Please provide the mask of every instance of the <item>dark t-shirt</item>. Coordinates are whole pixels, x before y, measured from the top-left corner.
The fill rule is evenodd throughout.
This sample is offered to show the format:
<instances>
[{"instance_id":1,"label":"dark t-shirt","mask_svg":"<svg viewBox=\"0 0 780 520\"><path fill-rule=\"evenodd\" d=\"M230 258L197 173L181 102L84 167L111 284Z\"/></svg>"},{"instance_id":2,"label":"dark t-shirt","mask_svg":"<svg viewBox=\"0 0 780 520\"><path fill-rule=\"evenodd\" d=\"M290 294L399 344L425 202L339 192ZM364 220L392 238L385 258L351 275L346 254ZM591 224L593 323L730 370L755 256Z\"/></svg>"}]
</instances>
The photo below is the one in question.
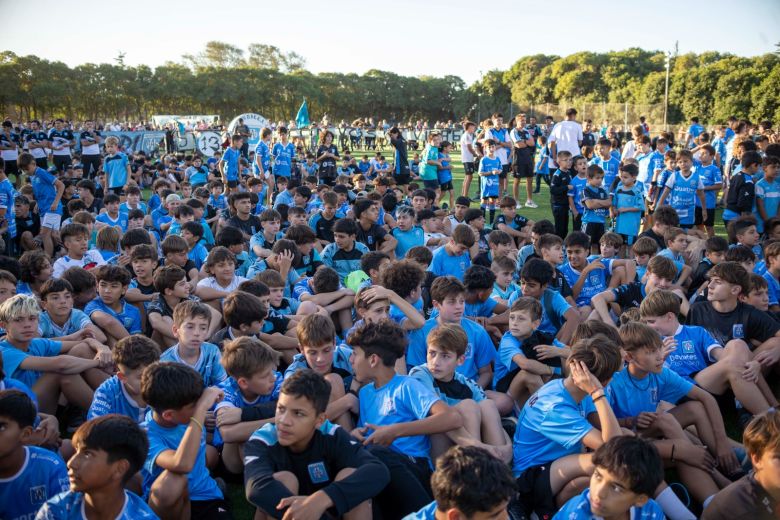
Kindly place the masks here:
<instances>
[{"instance_id":1,"label":"dark t-shirt","mask_svg":"<svg viewBox=\"0 0 780 520\"><path fill-rule=\"evenodd\" d=\"M250 236L255 234L262 229L260 223L260 219L255 215L249 215L248 220L242 220L237 216L233 216L227 220L227 225L233 226L239 228L244 233Z\"/></svg>"},{"instance_id":2,"label":"dark t-shirt","mask_svg":"<svg viewBox=\"0 0 780 520\"><path fill-rule=\"evenodd\" d=\"M762 343L774 336L780 329L780 324L774 320L766 313L761 311L750 305L739 302L732 312L724 313L716 311L709 300L693 303L687 316L687 324L700 326L704 328L717 340L724 345L732 339L744 339L752 349L756 346L752 344L753 340Z\"/></svg>"},{"instance_id":3,"label":"dark t-shirt","mask_svg":"<svg viewBox=\"0 0 780 520\"><path fill-rule=\"evenodd\" d=\"M335 178L337 173L336 168L336 159L329 157L320 161L318 170L320 178ZM329 146L320 145L318 149L316 155L318 157L324 153L328 152L335 155L337 157L339 157L338 149L334 143Z\"/></svg>"},{"instance_id":4,"label":"dark t-shirt","mask_svg":"<svg viewBox=\"0 0 780 520\"><path fill-rule=\"evenodd\" d=\"M644 232L639 235L639 238L644 237L649 237L653 239L657 243L659 250L666 248L665 240L663 236L657 234L651 229Z\"/></svg>"},{"instance_id":5,"label":"dark t-shirt","mask_svg":"<svg viewBox=\"0 0 780 520\"><path fill-rule=\"evenodd\" d=\"M702 514L701 520L775 520L779 517L774 514L778 504L756 481L752 472L739 480L732 483L716 495Z\"/></svg>"},{"instance_id":6,"label":"dark t-shirt","mask_svg":"<svg viewBox=\"0 0 780 520\"><path fill-rule=\"evenodd\" d=\"M615 287L612 291L615 297L615 302L620 306L623 311L630 308L638 308L641 304L642 300L645 296L640 282L633 282Z\"/></svg>"},{"instance_id":7,"label":"dark t-shirt","mask_svg":"<svg viewBox=\"0 0 780 520\"><path fill-rule=\"evenodd\" d=\"M372 224L368 230L364 230L362 226L358 223L357 227L358 231L356 236L356 240L366 245L370 251L376 251L379 245L383 242L384 238L387 233L383 227L377 224Z\"/></svg>"}]
</instances>

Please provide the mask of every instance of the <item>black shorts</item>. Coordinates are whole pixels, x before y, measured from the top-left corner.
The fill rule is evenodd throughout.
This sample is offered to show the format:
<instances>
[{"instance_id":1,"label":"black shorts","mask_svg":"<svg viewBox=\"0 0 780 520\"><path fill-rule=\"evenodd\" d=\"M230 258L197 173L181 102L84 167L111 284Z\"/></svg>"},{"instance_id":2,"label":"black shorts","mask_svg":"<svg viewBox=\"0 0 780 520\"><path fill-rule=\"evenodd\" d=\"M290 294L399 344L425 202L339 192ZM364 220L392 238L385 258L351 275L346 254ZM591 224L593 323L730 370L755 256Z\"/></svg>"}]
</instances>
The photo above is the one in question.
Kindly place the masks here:
<instances>
[{"instance_id":1,"label":"black shorts","mask_svg":"<svg viewBox=\"0 0 780 520\"><path fill-rule=\"evenodd\" d=\"M499 179L505 179L507 176L510 170L510 166L509 164L505 164L501 166L501 172L499 175Z\"/></svg>"},{"instance_id":2,"label":"black shorts","mask_svg":"<svg viewBox=\"0 0 780 520\"><path fill-rule=\"evenodd\" d=\"M223 499L214 499L210 500L190 500L191 513L190 518L199 520L204 519L227 520L232 520L232 515L228 507L227 502Z\"/></svg>"},{"instance_id":3,"label":"black shorts","mask_svg":"<svg viewBox=\"0 0 780 520\"><path fill-rule=\"evenodd\" d=\"M694 224L681 224L678 226L682 229L687 231L693 228L694 226Z\"/></svg>"},{"instance_id":4,"label":"black shorts","mask_svg":"<svg viewBox=\"0 0 780 520\"><path fill-rule=\"evenodd\" d=\"M555 496L552 491L550 474L551 468L551 464L546 464L527 468L516 480L518 495L518 500L523 506L529 518L532 511L540 518L552 518L558 510L555 501Z\"/></svg>"},{"instance_id":5,"label":"black shorts","mask_svg":"<svg viewBox=\"0 0 780 520\"><path fill-rule=\"evenodd\" d=\"M495 391L503 393L507 393L512 381L516 375L520 372L520 368L516 368L508 373L497 382L495 386Z\"/></svg>"},{"instance_id":6,"label":"black shorts","mask_svg":"<svg viewBox=\"0 0 780 520\"><path fill-rule=\"evenodd\" d=\"M631 236L627 235L620 233L622 234L619 234L622 238L625 245L629 247L633 245L637 238L637 236Z\"/></svg>"},{"instance_id":7,"label":"black shorts","mask_svg":"<svg viewBox=\"0 0 780 520\"><path fill-rule=\"evenodd\" d=\"M695 224L699 225L703 224L708 227L714 227L715 214L716 210L708 208L707 213L707 219L705 220L702 219L702 207L695 207Z\"/></svg>"},{"instance_id":8,"label":"black shorts","mask_svg":"<svg viewBox=\"0 0 780 520\"><path fill-rule=\"evenodd\" d=\"M589 236L591 241L591 245L598 245L602 236L604 235L605 231L605 223L596 223L591 222L587 223L582 223L582 231Z\"/></svg>"},{"instance_id":9,"label":"black shorts","mask_svg":"<svg viewBox=\"0 0 780 520\"><path fill-rule=\"evenodd\" d=\"M120 197L123 193L123 187L115 187L113 188L107 188L107 193L112 193Z\"/></svg>"},{"instance_id":10,"label":"black shorts","mask_svg":"<svg viewBox=\"0 0 780 520\"><path fill-rule=\"evenodd\" d=\"M231 188L236 188L238 185L238 180L228 180L227 183L227 187L233 189Z\"/></svg>"},{"instance_id":11,"label":"black shorts","mask_svg":"<svg viewBox=\"0 0 780 520\"><path fill-rule=\"evenodd\" d=\"M319 182L319 184L323 184L329 186L335 186L336 177L320 177Z\"/></svg>"},{"instance_id":12,"label":"black shorts","mask_svg":"<svg viewBox=\"0 0 780 520\"><path fill-rule=\"evenodd\" d=\"M400 174L396 174L394 175L394 179L396 183L397 186L408 185L411 181L411 175L407 173L404 173Z\"/></svg>"},{"instance_id":13,"label":"black shorts","mask_svg":"<svg viewBox=\"0 0 780 520\"><path fill-rule=\"evenodd\" d=\"M48 168L48 162L46 158L45 157L43 158L35 158L35 162L37 166L41 168L46 169Z\"/></svg>"},{"instance_id":14,"label":"black shorts","mask_svg":"<svg viewBox=\"0 0 780 520\"><path fill-rule=\"evenodd\" d=\"M514 178L529 178L534 176L533 167L533 163L529 160L518 160L513 164L512 169Z\"/></svg>"},{"instance_id":15,"label":"black shorts","mask_svg":"<svg viewBox=\"0 0 780 520\"><path fill-rule=\"evenodd\" d=\"M438 190L440 187L438 180L423 180L423 182L424 188L436 190Z\"/></svg>"},{"instance_id":16,"label":"black shorts","mask_svg":"<svg viewBox=\"0 0 780 520\"><path fill-rule=\"evenodd\" d=\"M453 189L453 185L452 181L446 181L448 182L440 183L440 188L442 192L447 191L452 191Z\"/></svg>"},{"instance_id":17,"label":"black shorts","mask_svg":"<svg viewBox=\"0 0 780 520\"><path fill-rule=\"evenodd\" d=\"M5 161L5 172L6 174L17 175L19 172L17 161L18 160L9 160Z\"/></svg>"},{"instance_id":18,"label":"black shorts","mask_svg":"<svg viewBox=\"0 0 780 520\"><path fill-rule=\"evenodd\" d=\"M462 162L464 169L466 175L473 175L476 171L476 167L475 162Z\"/></svg>"}]
</instances>

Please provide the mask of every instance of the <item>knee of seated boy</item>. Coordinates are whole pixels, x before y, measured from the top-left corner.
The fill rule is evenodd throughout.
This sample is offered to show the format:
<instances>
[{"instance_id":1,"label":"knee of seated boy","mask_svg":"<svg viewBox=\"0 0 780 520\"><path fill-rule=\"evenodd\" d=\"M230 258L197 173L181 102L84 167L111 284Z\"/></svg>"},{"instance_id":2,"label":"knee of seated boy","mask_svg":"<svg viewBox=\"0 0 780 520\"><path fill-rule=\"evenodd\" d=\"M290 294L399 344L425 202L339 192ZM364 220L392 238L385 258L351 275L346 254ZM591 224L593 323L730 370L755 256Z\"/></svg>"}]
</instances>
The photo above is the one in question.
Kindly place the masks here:
<instances>
[{"instance_id":1,"label":"knee of seated boy","mask_svg":"<svg viewBox=\"0 0 780 520\"><path fill-rule=\"evenodd\" d=\"M751 350L748 344L744 340L738 339L732 339L725 344L724 347L725 353L728 358L732 360L746 362L752 358Z\"/></svg>"},{"instance_id":2,"label":"knee of seated boy","mask_svg":"<svg viewBox=\"0 0 780 520\"><path fill-rule=\"evenodd\" d=\"M472 399L463 399L457 403L454 407L457 410L466 418L473 416L481 416L481 411L477 403Z\"/></svg>"},{"instance_id":3,"label":"knee of seated boy","mask_svg":"<svg viewBox=\"0 0 780 520\"><path fill-rule=\"evenodd\" d=\"M299 486L299 482L296 476L292 472L288 471L282 471L280 472L274 473L273 478L281 483L294 495L298 495Z\"/></svg>"},{"instance_id":4,"label":"knee of seated boy","mask_svg":"<svg viewBox=\"0 0 780 520\"><path fill-rule=\"evenodd\" d=\"M171 507L183 500L185 502L189 500L188 483L188 474L184 473L174 473L165 469L153 483L149 492L149 503L157 505L158 507L165 508Z\"/></svg>"}]
</instances>

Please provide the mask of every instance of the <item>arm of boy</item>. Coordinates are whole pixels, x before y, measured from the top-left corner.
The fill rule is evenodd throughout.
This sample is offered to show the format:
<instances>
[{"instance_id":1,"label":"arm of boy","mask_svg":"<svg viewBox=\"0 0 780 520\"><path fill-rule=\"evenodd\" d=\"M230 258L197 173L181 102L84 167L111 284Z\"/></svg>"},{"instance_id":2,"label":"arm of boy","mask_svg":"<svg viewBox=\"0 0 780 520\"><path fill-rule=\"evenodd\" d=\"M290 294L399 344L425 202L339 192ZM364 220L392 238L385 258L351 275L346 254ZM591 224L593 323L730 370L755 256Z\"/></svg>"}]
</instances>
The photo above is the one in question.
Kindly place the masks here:
<instances>
[{"instance_id":1,"label":"arm of boy","mask_svg":"<svg viewBox=\"0 0 780 520\"><path fill-rule=\"evenodd\" d=\"M582 271L577 281L572 288L572 294L574 298L578 297L590 272L596 269L607 269L602 262L596 260L587 265Z\"/></svg>"},{"instance_id":2,"label":"arm of boy","mask_svg":"<svg viewBox=\"0 0 780 520\"><path fill-rule=\"evenodd\" d=\"M530 359L521 354L517 354L512 357L512 362L522 370L525 370L533 374L541 376L550 376L555 372L553 367L540 362L536 360Z\"/></svg>"},{"instance_id":3,"label":"arm of boy","mask_svg":"<svg viewBox=\"0 0 780 520\"><path fill-rule=\"evenodd\" d=\"M739 467L739 463L732 449L726 433L722 416L716 400L710 393L695 385L694 385L686 396L698 401L704 406L706 415L708 416L716 441L715 452L719 467L728 474L735 472Z\"/></svg>"},{"instance_id":4,"label":"arm of boy","mask_svg":"<svg viewBox=\"0 0 780 520\"><path fill-rule=\"evenodd\" d=\"M176 450L166 450L160 453L155 460L155 464L163 469L179 474L186 474L193 470L200 447L201 436L204 432L202 427L207 412L225 396L222 390L217 387L207 387L196 403L193 415L183 436Z\"/></svg>"},{"instance_id":5,"label":"arm of boy","mask_svg":"<svg viewBox=\"0 0 780 520\"><path fill-rule=\"evenodd\" d=\"M117 319L102 311L95 311L90 315L90 319L109 336L110 336L117 340L129 336L128 332L124 327Z\"/></svg>"},{"instance_id":6,"label":"arm of boy","mask_svg":"<svg viewBox=\"0 0 780 520\"><path fill-rule=\"evenodd\" d=\"M608 400L604 394L604 388L595 376L589 370L583 361L569 363L572 381L579 389L592 397L600 423L601 430L593 429L584 436L583 442L588 448L596 449L611 439L623 435L622 430Z\"/></svg>"},{"instance_id":7,"label":"arm of boy","mask_svg":"<svg viewBox=\"0 0 780 520\"><path fill-rule=\"evenodd\" d=\"M89 359L68 355L60 355L51 357L29 356L24 359L19 365L20 369L42 372L50 372L67 375L74 374L79 374L91 368L98 368L99 365L97 359Z\"/></svg>"},{"instance_id":8,"label":"arm of boy","mask_svg":"<svg viewBox=\"0 0 780 520\"><path fill-rule=\"evenodd\" d=\"M696 189L696 195L701 205L701 209L702 219L706 220L708 216L707 204L706 203L705 194L703 189Z\"/></svg>"},{"instance_id":9,"label":"arm of boy","mask_svg":"<svg viewBox=\"0 0 780 520\"><path fill-rule=\"evenodd\" d=\"M376 444L389 446L396 438L421 435L429 435L437 433L445 433L463 426L463 418L456 410L447 406L444 402L439 400L432 405L426 418L413 421L381 426L370 424L365 425L373 431L365 440L364 444Z\"/></svg>"},{"instance_id":10,"label":"arm of boy","mask_svg":"<svg viewBox=\"0 0 780 520\"><path fill-rule=\"evenodd\" d=\"M661 206L664 202L671 192L671 190L669 187L665 187L662 192L658 200L655 205L656 208Z\"/></svg>"},{"instance_id":11,"label":"arm of boy","mask_svg":"<svg viewBox=\"0 0 780 520\"><path fill-rule=\"evenodd\" d=\"M682 267L681 273L676 281L677 285L683 286L688 279L692 272L692 268L687 264Z\"/></svg>"},{"instance_id":12,"label":"arm of boy","mask_svg":"<svg viewBox=\"0 0 780 520\"><path fill-rule=\"evenodd\" d=\"M387 299L401 311L405 315L407 319L400 324L406 330L415 330L423 327L425 323L425 319L421 313L415 309L413 305L401 297L394 291L378 285L374 285L365 290L361 294L361 298L369 305L376 300Z\"/></svg>"},{"instance_id":13,"label":"arm of boy","mask_svg":"<svg viewBox=\"0 0 780 520\"><path fill-rule=\"evenodd\" d=\"M56 189L55 197L50 208L49 208L52 212L56 211L59 204L62 196L64 192L65 186L63 182L58 179L54 183L55 191Z\"/></svg>"},{"instance_id":14,"label":"arm of boy","mask_svg":"<svg viewBox=\"0 0 780 520\"><path fill-rule=\"evenodd\" d=\"M222 438L225 443L238 443L242 444L246 442L254 432L266 424L274 422L273 418L268 419L254 421L240 422L219 426L219 431ZM219 417L219 410L216 415ZM221 408L220 410L228 409L226 408Z\"/></svg>"},{"instance_id":15,"label":"arm of boy","mask_svg":"<svg viewBox=\"0 0 780 520\"><path fill-rule=\"evenodd\" d=\"M147 316L152 329L162 335L164 338L176 341L176 338L172 331L173 322L171 318L164 316L157 312L152 312Z\"/></svg>"}]
</instances>

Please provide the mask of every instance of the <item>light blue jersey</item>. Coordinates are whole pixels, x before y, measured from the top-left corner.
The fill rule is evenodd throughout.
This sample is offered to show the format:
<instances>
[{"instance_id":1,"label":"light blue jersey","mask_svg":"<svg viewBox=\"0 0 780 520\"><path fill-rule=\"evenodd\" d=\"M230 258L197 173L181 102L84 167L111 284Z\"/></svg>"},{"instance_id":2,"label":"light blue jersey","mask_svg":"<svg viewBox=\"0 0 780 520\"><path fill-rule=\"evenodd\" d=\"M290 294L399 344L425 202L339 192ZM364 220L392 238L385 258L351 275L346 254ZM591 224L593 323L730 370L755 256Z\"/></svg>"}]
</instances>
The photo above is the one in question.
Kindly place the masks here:
<instances>
[{"instance_id":1,"label":"light blue jersey","mask_svg":"<svg viewBox=\"0 0 780 520\"><path fill-rule=\"evenodd\" d=\"M215 410L226 407L231 408L243 408L253 406L257 404L270 402L278 399L281 385L283 381L282 375L278 372L274 372L275 378L274 387L270 394L264 395L258 395L254 400L249 400L244 396L239 387L237 382L234 378L229 377L218 385L224 392L224 399L215 405Z\"/></svg>"},{"instance_id":2,"label":"light blue jersey","mask_svg":"<svg viewBox=\"0 0 780 520\"><path fill-rule=\"evenodd\" d=\"M48 500L69 489L69 482L66 465L60 456L56 453L42 448L30 446L24 446L25 456L22 467L14 476L4 479L0 479L0 518L7 520L29 520L35 517L36 513L44 504Z\"/></svg>"},{"instance_id":3,"label":"light blue jersey","mask_svg":"<svg viewBox=\"0 0 780 520\"><path fill-rule=\"evenodd\" d=\"M437 504L435 500L415 513L411 513L403 518L402 520L435 520L436 518L435 513L437 509Z\"/></svg>"},{"instance_id":4,"label":"light blue jersey","mask_svg":"<svg viewBox=\"0 0 780 520\"><path fill-rule=\"evenodd\" d=\"M568 196L572 198L573 203L579 214L583 214L584 210L582 199L583 192L587 186L587 177L580 177L579 175L572 177L571 182L572 189L568 191Z\"/></svg>"},{"instance_id":5,"label":"light blue jersey","mask_svg":"<svg viewBox=\"0 0 780 520\"><path fill-rule=\"evenodd\" d=\"M395 252L396 259L403 259L405 256L407 251L413 247L425 245L424 232L421 227L414 225L411 229L404 231L397 227L393 228L391 234L397 241Z\"/></svg>"},{"instance_id":6,"label":"light blue jersey","mask_svg":"<svg viewBox=\"0 0 780 520\"><path fill-rule=\"evenodd\" d=\"M128 222L128 213L123 213L120 211L115 219L110 217L107 212L99 214L95 219L96 221L106 225L107 226L111 226L119 228L123 232L127 232Z\"/></svg>"},{"instance_id":7,"label":"light blue jersey","mask_svg":"<svg viewBox=\"0 0 780 520\"><path fill-rule=\"evenodd\" d=\"M565 456L582 452L582 440L593 428L586 418L588 396L579 404L565 388L562 379L557 379L547 383L534 394L526 403L520 415L513 440L513 475L518 478L527 468L550 463Z\"/></svg>"},{"instance_id":8,"label":"light blue jersey","mask_svg":"<svg viewBox=\"0 0 780 520\"><path fill-rule=\"evenodd\" d=\"M589 272L580 292L576 299L575 303L579 307L590 305L592 297L606 289L608 285L607 277L613 274L611 262L607 263L602 261L605 265L605 269L595 269ZM564 276L571 287L574 287L581 275L580 271L575 270L568 262L559 268L560 273Z\"/></svg>"},{"instance_id":9,"label":"light blue jersey","mask_svg":"<svg viewBox=\"0 0 780 520\"><path fill-rule=\"evenodd\" d=\"M481 196L483 199L488 198L497 198L499 195L499 174L485 176L479 175L480 183ZM492 158L485 156L480 159L478 173L486 172L501 171L502 167L500 159L496 158Z\"/></svg>"},{"instance_id":10,"label":"light blue jersey","mask_svg":"<svg viewBox=\"0 0 780 520\"><path fill-rule=\"evenodd\" d=\"M42 374L38 371L22 369L20 366L28 357L53 357L59 355L61 351L62 343L58 341L40 338L34 338L31 341L26 352L16 348L7 341L0 341L0 355L2 355L3 367L3 371L7 376L18 380L32 388Z\"/></svg>"},{"instance_id":11,"label":"light blue jersey","mask_svg":"<svg viewBox=\"0 0 780 520\"><path fill-rule=\"evenodd\" d=\"M6 177L0 184L0 209L6 209L6 217L7 231L9 238L16 238L16 220L14 217L14 208L15 200L18 194L10 181Z\"/></svg>"},{"instance_id":12,"label":"light blue jersey","mask_svg":"<svg viewBox=\"0 0 780 520\"><path fill-rule=\"evenodd\" d=\"M438 276L446 276L450 275L454 276L460 280L462 280L466 270L471 266L471 260L468 250L462 254L457 256L450 255L446 249L446 245L442 245L433 251L433 257L431 263L426 269Z\"/></svg>"},{"instance_id":13,"label":"light blue jersey","mask_svg":"<svg viewBox=\"0 0 780 520\"><path fill-rule=\"evenodd\" d=\"M471 399L478 403L487 398L481 387L473 380L455 372L451 381L441 382L437 381L425 363L412 368L409 372L409 376L421 382L427 388L437 394L439 398L452 407L464 399ZM457 394L450 391L454 386L458 387L454 389Z\"/></svg>"},{"instance_id":14,"label":"light blue jersey","mask_svg":"<svg viewBox=\"0 0 780 520\"><path fill-rule=\"evenodd\" d=\"M140 334L142 330L140 311L134 306L128 303L124 300L121 300L122 309L119 313L108 306L98 297L97 297L85 306L84 311L91 318L92 314L99 311L108 315L119 321L126 330L131 334Z\"/></svg>"},{"instance_id":15,"label":"light blue jersey","mask_svg":"<svg viewBox=\"0 0 780 520\"><path fill-rule=\"evenodd\" d=\"M697 167L697 171L704 187L708 187L722 183L722 176L719 168L713 164ZM717 191L713 190L705 191L705 198L706 208L709 210L714 210L716 206ZM701 203L697 196L695 200L696 207L701 207ZM755 191L759 191L757 187Z\"/></svg>"},{"instance_id":16,"label":"light blue jersey","mask_svg":"<svg viewBox=\"0 0 780 520\"><path fill-rule=\"evenodd\" d=\"M620 161L614 157L610 155L609 159L604 160L601 156L597 155L587 164L592 165L596 165L602 168L604 172L603 187L609 191L613 181L617 178Z\"/></svg>"},{"instance_id":17,"label":"light blue jersey","mask_svg":"<svg viewBox=\"0 0 780 520\"><path fill-rule=\"evenodd\" d=\"M42 216L46 213L54 213L62 215L62 203L60 201L54 211L51 211L51 207L56 198L56 193L55 182L57 179L55 176L44 169L39 167L35 171L31 179L33 190L33 195L38 204L40 215Z\"/></svg>"},{"instance_id":18,"label":"light blue jersey","mask_svg":"<svg viewBox=\"0 0 780 520\"><path fill-rule=\"evenodd\" d=\"M93 323L83 311L73 308L65 323L61 326L53 322L48 312L43 312L39 314L39 325L38 327L40 336L44 338L51 338L67 336L85 328Z\"/></svg>"},{"instance_id":19,"label":"light blue jersey","mask_svg":"<svg viewBox=\"0 0 780 520\"><path fill-rule=\"evenodd\" d=\"M160 361L166 361L179 363L189 366L201 374L203 378L203 383L205 387L217 385L227 379L227 375L221 364L221 355L218 347L211 343L204 342L201 346L199 358L194 365L190 365L183 360L180 356L178 343L167 349L160 357Z\"/></svg>"},{"instance_id":20,"label":"light blue jersey","mask_svg":"<svg viewBox=\"0 0 780 520\"><path fill-rule=\"evenodd\" d=\"M149 449L147 457L141 472L143 480L144 497L148 497L149 490L154 482L164 469L155 463L158 456L165 451L176 451L179 446L190 423L177 425L170 428L158 424L153 418L151 411L142 426L146 430L149 441ZM200 436L200 444L194 465L188 475L188 486L189 498L193 501L222 499L223 495L216 482L210 475L206 465L206 455L205 428Z\"/></svg>"},{"instance_id":21,"label":"light blue jersey","mask_svg":"<svg viewBox=\"0 0 780 520\"><path fill-rule=\"evenodd\" d=\"M523 339L515 338L508 330L503 336L500 342L495 362L495 368L493 380L494 389L500 381L518 367L514 361L514 356L519 355L525 358L526 356L522 349ZM554 346L561 348L566 346L554 339L551 343ZM553 367L553 373L558 374L562 373L560 367Z\"/></svg>"},{"instance_id":22,"label":"light blue jersey","mask_svg":"<svg viewBox=\"0 0 780 520\"><path fill-rule=\"evenodd\" d=\"M594 515L591 510L590 499L590 490L586 489L583 493L570 499L553 517L553 520L601 520L601 517ZM662 509L654 500L650 499L641 507L632 506L629 511L629 518L632 520L664 520L666 518Z\"/></svg>"},{"instance_id":23,"label":"light blue jersey","mask_svg":"<svg viewBox=\"0 0 780 520\"><path fill-rule=\"evenodd\" d=\"M642 412L656 412L659 402L664 401L675 404L690 392L694 385L667 367L663 367L660 374L650 373L640 380L631 376L627 367L615 374L606 388L606 394L618 419L637 416Z\"/></svg>"},{"instance_id":24,"label":"light blue jersey","mask_svg":"<svg viewBox=\"0 0 780 520\"><path fill-rule=\"evenodd\" d=\"M350 357L353 350L346 345L336 345L333 351L333 359L330 372L335 373L345 379L352 377L353 371L350 361ZM284 372L284 379L288 378L298 371L303 369L310 368L303 354L296 354L292 362Z\"/></svg>"},{"instance_id":25,"label":"light blue jersey","mask_svg":"<svg viewBox=\"0 0 780 520\"><path fill-rule=\"evenodd\" d=\"M239 177L239 166L241 157L241 153L240 149L234 149L233 146L226 148L222 156L221 161L224 164L223 169L225 177L228 181L236 181Z\"/></svg>"},{"instance_id":26,"label":"light blue jersey","mask_svg":"<svg viewBox=\"0 0 780 520\"><path fill-rule=\"evenodd\" d=\"M127 172L129 164L128 158L126 154L122 152L118 152L114 155L104 157L103 169L106 174L107 186L109 189L116 188L122 188L128 183L128 176Z\"/></svg>"},{"instance_id":27,"label":"light blue jersey","mask_svg":"<svg viewBox=\"0 0 780 520\"><path fill-rule=\"evenodd\" d=\"M685 177L681 171L675 171L666 182L665 187L671 190L666 203L675 209L679 217L680 224L690 226L694 224L695 218L695 202L697 198L697 190L703 190L704 186L699 175L696 171L692 171L689 176Z\"/></svg>"},{"instance_id":28,"label":"light blue jersey","mask_svg":"<svg viewBox=\"0 0 780 520\"><path fill-rule=\"evenodd\" d=\"M465 362L457 367L455 371L469 378L477 380L479 376L479 370L493 362L496 354L495 348L486 330L475 322L464 318L459 323L466 333L469 341L464 356ZM409 333L409 344L406 355L406 363L409 368L426 363L427 356L427 337L432 329L438 325L438 318L430 318L423 327Z\"/></svg>"},{"instance_id":29,"label":"light blue jersey","mask_svg":"<svg viewBox=\"0 0 780 520\"><path fill-rule=\"evenodd\" d=\"M630 237L636 237L639 233L642 212L645 211L645 206L643 190L636 185L630 188L620 187L616 189L613 195L613 206L618 213L615 222L615 232ZM625 208L632 208L640 210L620 213L619 211Z\"/></svg>"},{"instance_id":30,"label":"light blue jersey","mask_svg":"<svg viewBox=\"0 0 780 520\"><path fill-rule=\"evenodd\" d=\"M79 492L65 491L47 501L37 514L36 520L82 520L86 518L84 513L85 509L84 493ZM120 512L114 519L119 520L155 520L159 518L152 510L145 501L130 491L125 490L124 506Z\"/></svg>"},{"instance_id":31,"label":"light blue jersey","mask_svg":"<svg viewBox=\"0 0 780 520\"><path fill-rule=\"evenodd\" d=\"M762 200L765 213L768 219L775 217L778 213L778 208L780 205L780 179L777 178L770 182L765 177L755 183L755 196L756 200ZM756 228L759 233L764 233L764 222L756 207L753 212L756 218L757 223Z\"/></svg>"},{"instance_id":32,"label":"light blue jersey","mask_svg":"<svg viewBox=\"0 0 780 520\"><path fill-rule=\"evenodd\" d=\"M674 338L677 343L677 348L666 357L665 365L679 375L691 381L691 375L700 371L716 361L713 355L714 350L723 347L720 343L712 337L708 331L702 327L696 326L680 325L675 333Z\"/></svg>"},{"instance_id":33,"label":"light blue jersey","mask_svg":"<svg viewBox=\"0 0 780 520\"><path fill-rule=\"evenodd\" d=\"M295 147L290 141L286 144L279 142L274 145L271 153L274 159L273 168L273 172L275 176L280 176L289 178L291 175L291 170L292 160L295 156Z\"/></svg>"},{"instance_id":34,"label":"light blue jersey","mask_svg":"<svg viewBox=\"0 0 780 520\"><path fill-rule=\"evenodd\" d=\"M388 383L378 389L373 382L362 387L359 393L360 412L358 426L363 427L369 424L380 426L410 422L423 419L428 416L432 406L440 400L437 395L417 380L408 376L395 375ZM407 456L430 459L430 438L425 435L397 437L389 447L393 450ZM366 437L374 432L369 428Z\"/></svg>"},{"instance_id":35,"label":"light blue jersey","mask_svg":"<svg viewBox=\"0 0 780 520\"><path fill-rule=\"evenodd\" d=\"M109 414L120 414L131 418L139 424L143 422L146 414L149 410L148 406L140 407L136 401L128 394L118 376L114 375L102 383L95 391L93 400L87 415L87 419L91 419L97 417Z\"/></svg>"}]
</instances>

